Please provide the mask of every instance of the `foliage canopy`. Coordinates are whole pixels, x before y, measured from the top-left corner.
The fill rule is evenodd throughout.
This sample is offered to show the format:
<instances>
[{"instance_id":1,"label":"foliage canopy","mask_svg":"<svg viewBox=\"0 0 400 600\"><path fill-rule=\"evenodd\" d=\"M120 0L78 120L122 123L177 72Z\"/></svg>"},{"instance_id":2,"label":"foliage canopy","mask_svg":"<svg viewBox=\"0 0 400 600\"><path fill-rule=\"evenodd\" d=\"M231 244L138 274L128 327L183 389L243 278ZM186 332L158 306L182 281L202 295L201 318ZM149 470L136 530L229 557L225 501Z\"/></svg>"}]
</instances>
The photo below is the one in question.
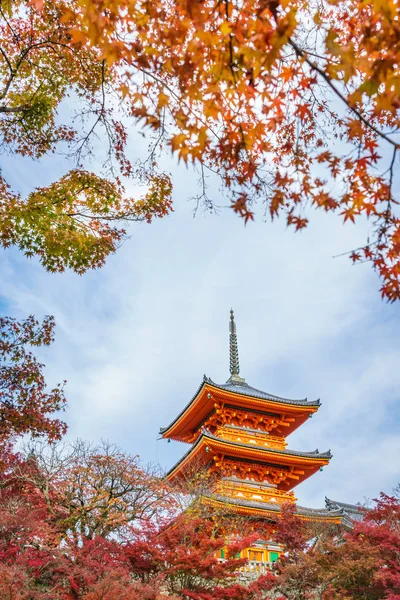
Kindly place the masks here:
<instances>
[{"instance_id":1,"label":"foliage canopy","mask_svg":"<svg viewBox=\"0 0 400 600\"><path fill-rule=\"evenodd\" d=\"M2 245L17 244L28 254L38 253L47 269L73 268L78 272L101 265L126 235L120 222L164 216L171 208L171 184L168 176L157 172L157 148L170 148L181 159L199 166L202 184L199 199L209 207L215 205L206 188L208 170L221 178L234 210L246 220L253 218L253 202L261 201L272 219L282 215L297 231L307 226L310 207L336 213L349 222L367 216L371 223L371 235L363 247L350 253L353 261L369 261L382 279L382 296L392 302L400 297L400 226L394 180L399 148L400 79L398 61L400 53L399 3L394 0L307 1L303 0L173 0L74 0L15 0L2 0L0 66L3 82L0 105L2 145L17 153L39 157L62 148L75 156L77 168L45 189L32 191L25 201L2 183ZM129 118L152 130L148 162L133 165L125 153ZM81 169L85 154L93 152L99 126L108 140L107 179ZM120 176L138 177L151 188L140 202L125 198ZM60 124L60 102L71 95L79 100L80 128L76 120ZM128 121L115 119L117 105Z\"/></svg>"}]
</instances>

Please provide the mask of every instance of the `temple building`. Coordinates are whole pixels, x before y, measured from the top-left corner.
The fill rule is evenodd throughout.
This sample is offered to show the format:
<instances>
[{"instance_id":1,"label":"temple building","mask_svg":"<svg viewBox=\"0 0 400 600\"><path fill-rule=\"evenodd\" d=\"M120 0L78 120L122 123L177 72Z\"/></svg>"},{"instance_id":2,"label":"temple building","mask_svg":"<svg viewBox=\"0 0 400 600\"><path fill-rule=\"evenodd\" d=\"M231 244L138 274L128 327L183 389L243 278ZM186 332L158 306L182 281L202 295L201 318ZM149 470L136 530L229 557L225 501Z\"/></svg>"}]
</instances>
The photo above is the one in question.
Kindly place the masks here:
<instances>
[{"instance_id":1,"label":"temple building","mask_svg":"<svg viewBox=\"0 0 400 600\"><path fill-rule=\"evenodd\" d=\"M286 438L317 412L320 406L320 400L288 399L273 395L252 387L240 374L237 335L233 311L231 310L229 327L230 335L230 376L226 383L218 384L205 376L195 395L169 426L161 429L161 437L188 443L190 447L184 456L171 468L166 477L170 482L185 483L198 471L206 472L210 484L202 493L202 501L212 507L256 520L276 522L283 502L297 502L294 492L296 486L328 465L332 456L330 451L300 451L288 449ZM347 517L344 505L327 500L326 508L314 509L296 505L296 512L301 518L339 523ZM261 542L258 547L249 550L248 557L259 554L272 563L279 556L279 548Z\"/></svg>"}]
</instances>

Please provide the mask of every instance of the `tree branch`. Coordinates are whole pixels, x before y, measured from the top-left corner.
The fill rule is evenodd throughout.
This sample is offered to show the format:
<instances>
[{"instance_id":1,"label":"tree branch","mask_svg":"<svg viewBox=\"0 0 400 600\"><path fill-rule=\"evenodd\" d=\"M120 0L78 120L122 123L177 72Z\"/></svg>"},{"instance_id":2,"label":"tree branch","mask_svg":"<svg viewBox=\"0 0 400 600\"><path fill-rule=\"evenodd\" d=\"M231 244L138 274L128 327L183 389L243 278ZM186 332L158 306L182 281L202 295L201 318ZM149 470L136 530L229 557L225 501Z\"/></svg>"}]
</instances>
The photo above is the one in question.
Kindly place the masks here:
<instances>
[{"instance_id":1,"label":"tree branch","mask_svg":"<svg viewBox=\"0 0 400 600\"><path fill-rule=\"evenodd\" d=\"M29 110L30 106L25 104L17 107L13 107L1 106L0 104L0 113L14 113L25 112Z\"/></svg>"},{"instance_id":2,"label":"tree branch","mask_svg":"<svg viewBox=\"0 0 400 600\"><path fill-rule=\"evenodd\" d=\"M348 100L334 84L329 77L321 67L308 58L307 51L302 50L290 37L288 40L289 45L293 48L297 56L302 58L308 64L311 69L320 75L334 92L336 96L340 98L353 113L357 116L357 118L380 137L397 149L400 148L400 145L392 140L369 121L362 114L358 109L350 105Z\"/></svg>"}]
</instances>

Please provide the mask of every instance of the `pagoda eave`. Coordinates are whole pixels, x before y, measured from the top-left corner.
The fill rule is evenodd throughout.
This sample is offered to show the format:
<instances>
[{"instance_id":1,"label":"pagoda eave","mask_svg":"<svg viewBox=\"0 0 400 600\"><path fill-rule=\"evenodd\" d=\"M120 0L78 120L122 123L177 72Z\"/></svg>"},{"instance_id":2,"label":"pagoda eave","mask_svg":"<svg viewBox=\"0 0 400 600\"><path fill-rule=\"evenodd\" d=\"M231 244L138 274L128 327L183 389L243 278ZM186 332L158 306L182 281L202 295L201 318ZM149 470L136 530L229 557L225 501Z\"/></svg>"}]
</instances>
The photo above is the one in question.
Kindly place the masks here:
<instances>
[{"instance_id":1,"label":"pagoda eave","mask_svg":"<svg viewBox=\"0 0 400 600\"><path fill-rule=\"evenodd\" d=\"M242 502L236 499L226 497L214 496L204 496L202 498L202 502L206 505L222 511L225 513L240 515L269 522L275 522L279 519L281 510L279 504L275 505L267 504L263 505L249 502ZM296 506L295 515L304 520L315 522L325 522L337 524L341 523L344 517L342 511L330 511L326 509L312 509Z\"/></svg>"},{"instance_id":2,"label":"pagoda eave","mask_svg":"<svg viewBox=\"0 0 400 600\"><path fill-rule=\"evenodd\" d=\"M274 433L287 436L302 424L320 408L319 400L311 402L304 400L290 400L271 396L266 394L262 397L255 394L263 394L250 386L238 385L230 385L228 390L208 380L203 381L194 397L181 413L168 427L159 429L162 437L192 443L196 438L196 434L201 426L217 411L226 408L240 409L261 415L268 415L278 417L287 421L282 424L278 424Z\"/></svg>"},{"instance_id":3,"label":"pagoda eave","mask_svg":"<svg viewBox=\"0 0 400 600\"><path fill-rule=\"evenodd\" d=\"M238 461L248 465L248 471L256 473L258 468L259 472L274 468L275 474L281 470L281 478L277 477L279 482L285 480L284 489L288 491L328 464L331 457L331 453L303 453L287 450L282 450L235 442L215 437L208 433L203 432L197 441L175 466L168 472L166 477L169 481L184 478L186 473L190 473L191 467L195 470L214 463L213 471L223 470L228 467L232 469L232 463ZM224 468L225 456L227 460ZM238 468L234 464L233 469Z\"/></svg>"}]
</instances>

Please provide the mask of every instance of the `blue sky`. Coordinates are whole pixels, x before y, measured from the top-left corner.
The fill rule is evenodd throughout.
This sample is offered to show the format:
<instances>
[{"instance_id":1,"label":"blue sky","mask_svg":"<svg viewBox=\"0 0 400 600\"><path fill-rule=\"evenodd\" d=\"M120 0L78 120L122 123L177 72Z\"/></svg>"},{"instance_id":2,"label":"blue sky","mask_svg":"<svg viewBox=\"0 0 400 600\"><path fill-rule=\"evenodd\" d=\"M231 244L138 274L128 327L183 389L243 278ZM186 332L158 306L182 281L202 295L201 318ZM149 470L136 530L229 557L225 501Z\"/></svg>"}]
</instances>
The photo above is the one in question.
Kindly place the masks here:
<instances>
[{"instance_id":1,"label":"blue sky","mask_svg":"<svg viewBox=\"0 0 400 600\"><path fill-rule=\"evenodd\" d=\"M219 216L200 213L193 219L193 204L187 200L197 192L197 174L166 159L164 166L173 172L175 213L151 225L142 224L130 228L130 238L104 268L81 277L70 273L51 275L13 249L1 252L1 282L2 310L13 316L54 314L57 324L56 343L42 354L50 384L67 378L68 409L65 416L69 426L69 437L82 437L95 441L108 438L129 453L140 454L144 462L156 462L168 469L186 450L186 445L159 440L159 427L168 425L193 395L205 374L220 383L229 377L228 334L229 308L234 307L238 332L241 373L251 385L280 396L321 398L322 406L316 416L288 438L289 448L301 450L333 450L332 464L296 489L300 505L323 506L324 496L350 502L376 497L380 490L388 492L399 482L400 427L399 307L381 302L378 280L368 265L353 267L347 258L331 258L364 242L368 228L341 224L340 218L314 213L308 230L296 235L282 223L264 223L261 217L246 226L226 208ZM68 169L64 160L55 157L38 164L28 160L5 161L4 176L22 192L49 183Z\"/></svg>"}]
</instances>

